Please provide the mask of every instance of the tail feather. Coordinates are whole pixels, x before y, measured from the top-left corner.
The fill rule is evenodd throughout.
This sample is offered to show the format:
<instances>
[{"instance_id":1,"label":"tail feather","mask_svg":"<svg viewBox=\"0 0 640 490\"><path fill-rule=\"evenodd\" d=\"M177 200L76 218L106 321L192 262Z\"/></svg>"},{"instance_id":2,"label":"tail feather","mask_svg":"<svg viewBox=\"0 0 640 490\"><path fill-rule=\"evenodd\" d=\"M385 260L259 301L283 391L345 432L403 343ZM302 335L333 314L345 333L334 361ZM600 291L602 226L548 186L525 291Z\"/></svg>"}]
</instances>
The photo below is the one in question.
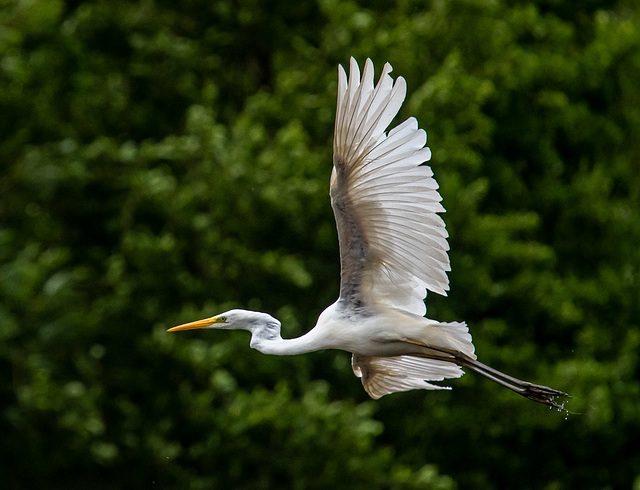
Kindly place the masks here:
<instances>
[{"instance_id":1,"label":"tail feather","mask_svg":"<svg viewBox=\"0 0 640 490\"><path fill-rule=\"evenodd\" d=\"M470 358L475 360L475 348L472 342L472 337L465 322L440 322L435 325L435 327L447 336L447 343L442 345L451 345L453 350L457 351ZM433 342L428 343L432 344Z\"/></svg>"}]
</instances>

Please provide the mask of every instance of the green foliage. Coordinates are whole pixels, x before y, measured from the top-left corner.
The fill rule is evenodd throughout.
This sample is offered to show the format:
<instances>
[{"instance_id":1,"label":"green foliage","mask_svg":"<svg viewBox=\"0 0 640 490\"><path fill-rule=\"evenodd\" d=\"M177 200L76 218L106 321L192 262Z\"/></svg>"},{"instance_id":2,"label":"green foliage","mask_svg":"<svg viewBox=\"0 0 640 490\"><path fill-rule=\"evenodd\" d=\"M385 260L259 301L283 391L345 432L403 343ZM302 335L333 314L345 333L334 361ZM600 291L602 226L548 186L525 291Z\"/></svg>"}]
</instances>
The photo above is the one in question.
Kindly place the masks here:
<instances>
[{"instance_id":1,"label":"green foliage","mask_svg":"<svg viewBox=\"0 0 640 490\"><path fill-rule=\"evenodd\" d=\"M0 367L1 472L8 488L328 488L636 488L640 479L637 441L640 436L640 202L640 12L634 2L520 2L469 0L417 2L298 1L76 2L24 0L5 2L0 10ZM237 306L272 312L282 320L285 336L296 336L312 326L318 313L336 298L338 287L337 238L328 198L337 63L346 64L350 55L393 64L410 86L401 116L415 115L428 132L451 239L451 294L447 299L429 295L429 316L445 320L468 320L480 360L514 375L571 392L570 416L550 412L472 375L453 382L453 392L412 392L369 401L351 372L348 353L325 352L290 358L270 358L248 349L246 334L225 332L165 334L168 327Z\"/></svg>"}]
</instances>

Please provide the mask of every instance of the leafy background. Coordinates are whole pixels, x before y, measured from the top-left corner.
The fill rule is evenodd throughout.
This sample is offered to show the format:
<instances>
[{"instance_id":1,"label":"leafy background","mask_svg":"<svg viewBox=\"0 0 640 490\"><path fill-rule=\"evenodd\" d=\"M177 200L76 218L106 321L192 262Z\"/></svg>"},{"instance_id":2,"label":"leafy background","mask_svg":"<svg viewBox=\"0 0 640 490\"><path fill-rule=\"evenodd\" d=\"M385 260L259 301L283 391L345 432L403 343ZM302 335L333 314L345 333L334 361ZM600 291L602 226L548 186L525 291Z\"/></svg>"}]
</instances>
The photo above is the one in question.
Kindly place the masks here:
<instances>
[{"instance_id":1,"label":"leafy background","mask_svg":"<svg viewBox=\"0 0 640 490\"><path fill-rule=\"evenodd\" d=\"M636 1L405 0L396 2L236 0L128 1L7 0L0 3L0 427L0 470L5 488L436 488L640 489L640 89L640 13ZM267 311L282 319L285 336L297 336L312 326L318 313L338 296L338 248L328 195L337 65L354 55L361 63L370 56L379 70L387 60L410 86L401 118L414 115L427 130L451 236L452 290L448 298L429 296L429 316L444 320L467 319L481 360L509 373L571 392L569 417L527 401L473 374L454 381L452 392L408 392L370 401L350 371L348 353L324 352L289 358L269 358L249 349L245 332L201 332L169 336L166 328L236 306Z\"/></svg>"}]
</instances>

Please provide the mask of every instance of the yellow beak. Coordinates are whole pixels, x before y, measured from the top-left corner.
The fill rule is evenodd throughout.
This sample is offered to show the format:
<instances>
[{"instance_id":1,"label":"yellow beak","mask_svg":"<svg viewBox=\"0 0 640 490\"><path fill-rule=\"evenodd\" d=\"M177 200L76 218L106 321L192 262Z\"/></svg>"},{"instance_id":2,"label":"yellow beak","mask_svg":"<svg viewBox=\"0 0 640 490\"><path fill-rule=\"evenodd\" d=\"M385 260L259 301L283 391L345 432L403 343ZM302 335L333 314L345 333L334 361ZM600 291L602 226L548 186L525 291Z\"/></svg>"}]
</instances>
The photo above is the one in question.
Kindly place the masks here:
<instances>
[{"instance_id":1,"label":"yellow beak","mask_svg":"<svg viewBox=\"0 0 640 490\"><path fill-rule=\"evenodd\" d=\"M179 331L185 330L198 329L209 327L215 323L219 323L216 317L208 318L187 323L171 328L166 331L170 332Z\"/></svg>"}]
</instances>

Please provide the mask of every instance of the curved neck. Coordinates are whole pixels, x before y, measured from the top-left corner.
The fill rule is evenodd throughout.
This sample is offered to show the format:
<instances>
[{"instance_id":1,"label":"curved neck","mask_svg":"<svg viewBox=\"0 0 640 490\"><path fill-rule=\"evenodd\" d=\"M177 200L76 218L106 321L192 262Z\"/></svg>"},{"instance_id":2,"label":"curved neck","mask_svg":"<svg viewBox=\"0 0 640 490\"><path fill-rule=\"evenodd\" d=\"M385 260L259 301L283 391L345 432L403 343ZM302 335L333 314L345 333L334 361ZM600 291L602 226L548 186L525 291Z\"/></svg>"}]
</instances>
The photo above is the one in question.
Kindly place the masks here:
<instances>
[{"instance_id":1,"label":"curved neck","mask_svg":"<svg viewBox=\"0 0 640 490\"><path fill-rule=\"evenodd\" d=\"M283 339L279 333L269 338L265 338L255 334L252 335L250 346L255 349L265 354L276 355L296 355L324 349L330 347L322 343L314 334L312 330L301 337L289 339Z\"/></svg>"}]
</instances>

